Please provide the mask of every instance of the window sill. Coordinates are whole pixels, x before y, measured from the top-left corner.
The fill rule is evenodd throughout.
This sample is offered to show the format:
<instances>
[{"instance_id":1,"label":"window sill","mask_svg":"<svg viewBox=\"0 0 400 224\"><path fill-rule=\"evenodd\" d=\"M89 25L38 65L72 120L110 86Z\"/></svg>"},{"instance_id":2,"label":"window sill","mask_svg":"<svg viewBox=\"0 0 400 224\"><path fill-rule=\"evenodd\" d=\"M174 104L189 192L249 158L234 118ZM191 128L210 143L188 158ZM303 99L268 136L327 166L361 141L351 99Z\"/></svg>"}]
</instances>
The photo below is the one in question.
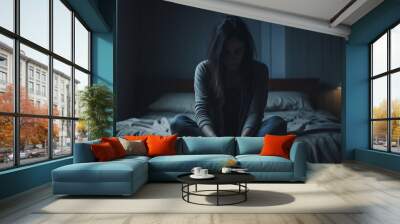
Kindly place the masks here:
<instances>
[{"instance_id":1,"label":"window sill","mask_svg":"<svg viewBox=\"0 0 400 224\"><path fill-rule=\"evenodd\" d=\"M64 161L69 160L71 159L72 161L73 156L67 156L69 157L64 157L57 159L50 160L36 163L35 164L25 165L20 167L12 168L6 170L0 171L0 176L8 174L25 170L33 168L38 167L45 165L49 165L50 164Z\"/></svg>"},{"instance_id":2,"label":"window sill","mask_svg":"<svg viewBox=\"0 0 400 224\"><path fill-rule=\"evenodd\" d=\"M355 160L376 166L395 171L399 172L400 170L400 154L384 152L384 151L373 150L364 148L359 148L355 150Z\"/></svg>"}]
</instances>

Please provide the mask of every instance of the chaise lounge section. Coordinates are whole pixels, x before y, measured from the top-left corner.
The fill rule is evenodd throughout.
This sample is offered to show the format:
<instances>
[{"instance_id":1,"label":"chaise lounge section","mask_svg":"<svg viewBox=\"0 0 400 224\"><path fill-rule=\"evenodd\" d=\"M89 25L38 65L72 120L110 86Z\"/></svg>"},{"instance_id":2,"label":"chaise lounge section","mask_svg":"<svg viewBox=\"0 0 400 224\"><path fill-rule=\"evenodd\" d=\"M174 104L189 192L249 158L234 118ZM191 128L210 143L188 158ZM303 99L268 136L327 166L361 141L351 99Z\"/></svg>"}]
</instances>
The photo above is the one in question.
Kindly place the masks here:
<instances>
[{"instance_id":1,"label":"chaise lounge section","mask_svg":"<svg viewBox=\"0 0 400 224\"><path fill-rule=\"evenodd\" d=\"M260 150L263 145L263 137L183 137L177 139L177 155L159 156L151 158L146 156L129 156L116 160L104 162L96 162L90 146L100 141L94 141L75 144L74 163L69 165L58 168L52 171L53 183L53 194L80 195L132 195L143 185L149 181L155 182L168 181L176 181L176 177L181 174L190 172L192 168L198 166L206 168L213 172L218 172L230 160L236 160L241 167L246 169L256 177L256 181L265 182L304 182L306 178L306 144L302 142L296 142L291 146L290 159L273 156L259 156Z\"/></svg>"}]
</instances>

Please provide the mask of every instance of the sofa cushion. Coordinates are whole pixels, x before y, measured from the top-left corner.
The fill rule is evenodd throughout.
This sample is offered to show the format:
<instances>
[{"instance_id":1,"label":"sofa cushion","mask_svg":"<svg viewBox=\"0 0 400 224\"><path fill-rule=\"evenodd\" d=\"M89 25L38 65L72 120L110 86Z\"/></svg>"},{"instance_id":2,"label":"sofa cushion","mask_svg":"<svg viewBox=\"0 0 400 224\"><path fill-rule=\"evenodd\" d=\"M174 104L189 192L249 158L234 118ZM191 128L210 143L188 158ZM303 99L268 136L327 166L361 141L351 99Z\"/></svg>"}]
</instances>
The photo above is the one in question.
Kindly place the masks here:
<instances>
[{"instance_id":1,"label":"sofa cushion","mask_svg":"<svg viewBox=\"0 0 400 224\"><path fill-rule=\"evenodd\" d=\"M102 138L101 139L102 143L104 142L108 142L112 147L114 151L117 158L121 158L126 156L127 154L123 146L119 140L119 138L115 137L104 137Z\"/></svg>"},{"instance_id":2,"label":"sofa cushion","mask_svg":"<svg viewBox=\"0 0 400 224\"><path fill-rule=\"evenodd\" d=\"M247 168L249 172L292 172L293 170L293 165L292 161L281 157L273 156L248 155L239 155L235 157L238 161L241 168Z\"/></svg>"},{"instance_id":3,"label":"sofa cushion","mask_svg":"<svg viewBox=\"0 0 400 224\"><path fill-rule=\"evenodd\" d=\"M263 143L264 138L262 137L236 137L237 146L236 151L236 155L253 154L258 154L260 153L263 146L264 141Z\"/></svg>"},{"instance_id":4,"label":"sofa cushion","mask_svg":"<svg viewBox=\"0 0 400 224\"><path fill-rule=\"evenodd\" d=\"M110 143L106 142L101 142L103 143L96 144L92 144L91 147L92 152L94 155L96 159L96 161L100 161L101 162L113 160L118 158L115 151Z\"/></svg>"},{"instance_id":5,"label":"sofa cushion","mask_svg":"<svg viewBox=\"0 0 400 224\"><path fill-rule=\"evenodd\" d=\"M180 139L178 148L180 149L180 153L189 155L210 154L219 154L234 155L235 151L235 146L234 137L182 137Z\"/></svg>"},{"instance_id":6,"label":"sofa cushion","mask_svg":"<svg viewBox=\"0 0 400 224\"><path fill-rule=\"evenodd\" d=\"M175 155L177 150L176 151L176 147L177 135L165 136L161 136L156 135L152 136L148 136L146 141L147 143L148 151L147 155L153 157L157 156L170 155Z\"/></svg>"},{"instance_id":7,"label":"sofa cushion","mask_svg":"<svg viewBox=\"0 0 400 224\"><path fill-rule=\"evenodd\" d=\"M126 155L139 155L143 156L147 155L147 149L144 141L140 140L132 140L132 141L124 139L125 138L118 138L123 146L125 151L126 151Z\"/></svg>"},{"instance_id":8,"label":"sofa cushion","mask_svg":"<svg viewBox=\"0 0 400 224\"><path fill-rule=\"evenodd\" d=\"M292 145L296 138L296 135L291 135L293 134L287 135L270 135L268 134L264 136L264 144L262 149L260 153L260 155L265 156L279 156L288 159L290 159L290 150Z\"/></svg>"},{"instance_id":9,"label":"sofa cushion","mask_svg":"<svg viewBox=\"0 0 400 224\"><path fill-rule=\"evenodd\" d=\"M101 142L98 138L98 140L89 141L85 142L75 143L74 148L73 162L76 163L94 162L97 160L96 159L92 151L91 150L91 145L94 144L98 144Z\"/></svg>"},{"instance_id":10,"label":"sofa cushion","mask_svg":"<svg viewBox=\"0 0 400 224\"><path fill-rule=\"evenodd\" d=\"M52 171L53 181L60 182L128 182L132 181L132 177L135 172L147 172L147 164L144 159L120 159L122 160L117 160L105 162L101 162L79 163L67 165L56 169Z\"/></svg>"},{"instance_id":11,"label":"sofa cushion","mask_svg":"<svg viewBox=\"0 0 400 224\"><path fill-rule=\"evenodd\" d=\"M130 156L126 156L126 157L115 160L112 162L129 162L127 163L137 160L145 162L149 162L147 161L151 158L147 156L131 155Z\"/></svg>"},{"instance_id":12,"label":"sofa cushion","mask_svg":"<svg viewBox=\"0 0 400 224\"><path fill-rule=\"evenodd\" d=\"M163 156L155 157L149 160L149 170L153 172L156 171L171 172L169 171L180 172L191 172L192 167L202 167L210 170L211 171L218 171L226 164L229 159L236 159L230 155L225 155L209 154L207 155L183 155L167 156Z\"/></svg>"}]
</instances>

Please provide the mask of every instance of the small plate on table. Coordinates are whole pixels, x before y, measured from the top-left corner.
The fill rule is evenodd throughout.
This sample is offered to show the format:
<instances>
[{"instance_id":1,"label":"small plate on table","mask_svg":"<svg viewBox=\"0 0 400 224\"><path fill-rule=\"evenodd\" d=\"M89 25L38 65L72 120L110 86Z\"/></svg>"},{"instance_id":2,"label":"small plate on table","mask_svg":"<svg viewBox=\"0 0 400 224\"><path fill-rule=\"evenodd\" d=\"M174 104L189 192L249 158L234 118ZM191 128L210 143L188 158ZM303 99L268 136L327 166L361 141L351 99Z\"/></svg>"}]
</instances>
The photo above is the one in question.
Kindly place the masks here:
<instances>
[{"instance_id":1,"label":"small plate on table","mask_svg":"<svg viewBox=\"0 0 400 224\"><path fill-rule=\"evenodd\" d=\"M197 179L211 179L215 177L213 174L201 175L196 175L192 174L191 176L190 174L190 178Z\"/></svg>"}]
</instances>

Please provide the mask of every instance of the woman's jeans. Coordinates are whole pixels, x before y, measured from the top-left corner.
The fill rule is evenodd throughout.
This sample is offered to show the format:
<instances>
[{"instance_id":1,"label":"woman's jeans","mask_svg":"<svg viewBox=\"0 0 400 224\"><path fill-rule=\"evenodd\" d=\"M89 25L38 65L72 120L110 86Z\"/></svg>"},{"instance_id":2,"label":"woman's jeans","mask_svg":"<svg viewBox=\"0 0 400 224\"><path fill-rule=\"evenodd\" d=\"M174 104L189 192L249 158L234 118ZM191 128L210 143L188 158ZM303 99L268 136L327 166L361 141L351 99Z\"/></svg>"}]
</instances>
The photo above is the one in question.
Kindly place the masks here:
<instances>
[{"instance_id":1,"label":"woman's jeans","mask_svg":"<svg viewBox=\"0 0 400 224\"><path fill-rule=\"evenodd\" d=\"M178 114L171 121L171 132L180 136L204 136L201 130L198 126L197 123L190 118L184 115ZM267 134L278 135L287 135L287 124L285 120L278 116L272 116L262 122L260 127L256 135L262 137Z\"/></svg>"}]
</instances>

